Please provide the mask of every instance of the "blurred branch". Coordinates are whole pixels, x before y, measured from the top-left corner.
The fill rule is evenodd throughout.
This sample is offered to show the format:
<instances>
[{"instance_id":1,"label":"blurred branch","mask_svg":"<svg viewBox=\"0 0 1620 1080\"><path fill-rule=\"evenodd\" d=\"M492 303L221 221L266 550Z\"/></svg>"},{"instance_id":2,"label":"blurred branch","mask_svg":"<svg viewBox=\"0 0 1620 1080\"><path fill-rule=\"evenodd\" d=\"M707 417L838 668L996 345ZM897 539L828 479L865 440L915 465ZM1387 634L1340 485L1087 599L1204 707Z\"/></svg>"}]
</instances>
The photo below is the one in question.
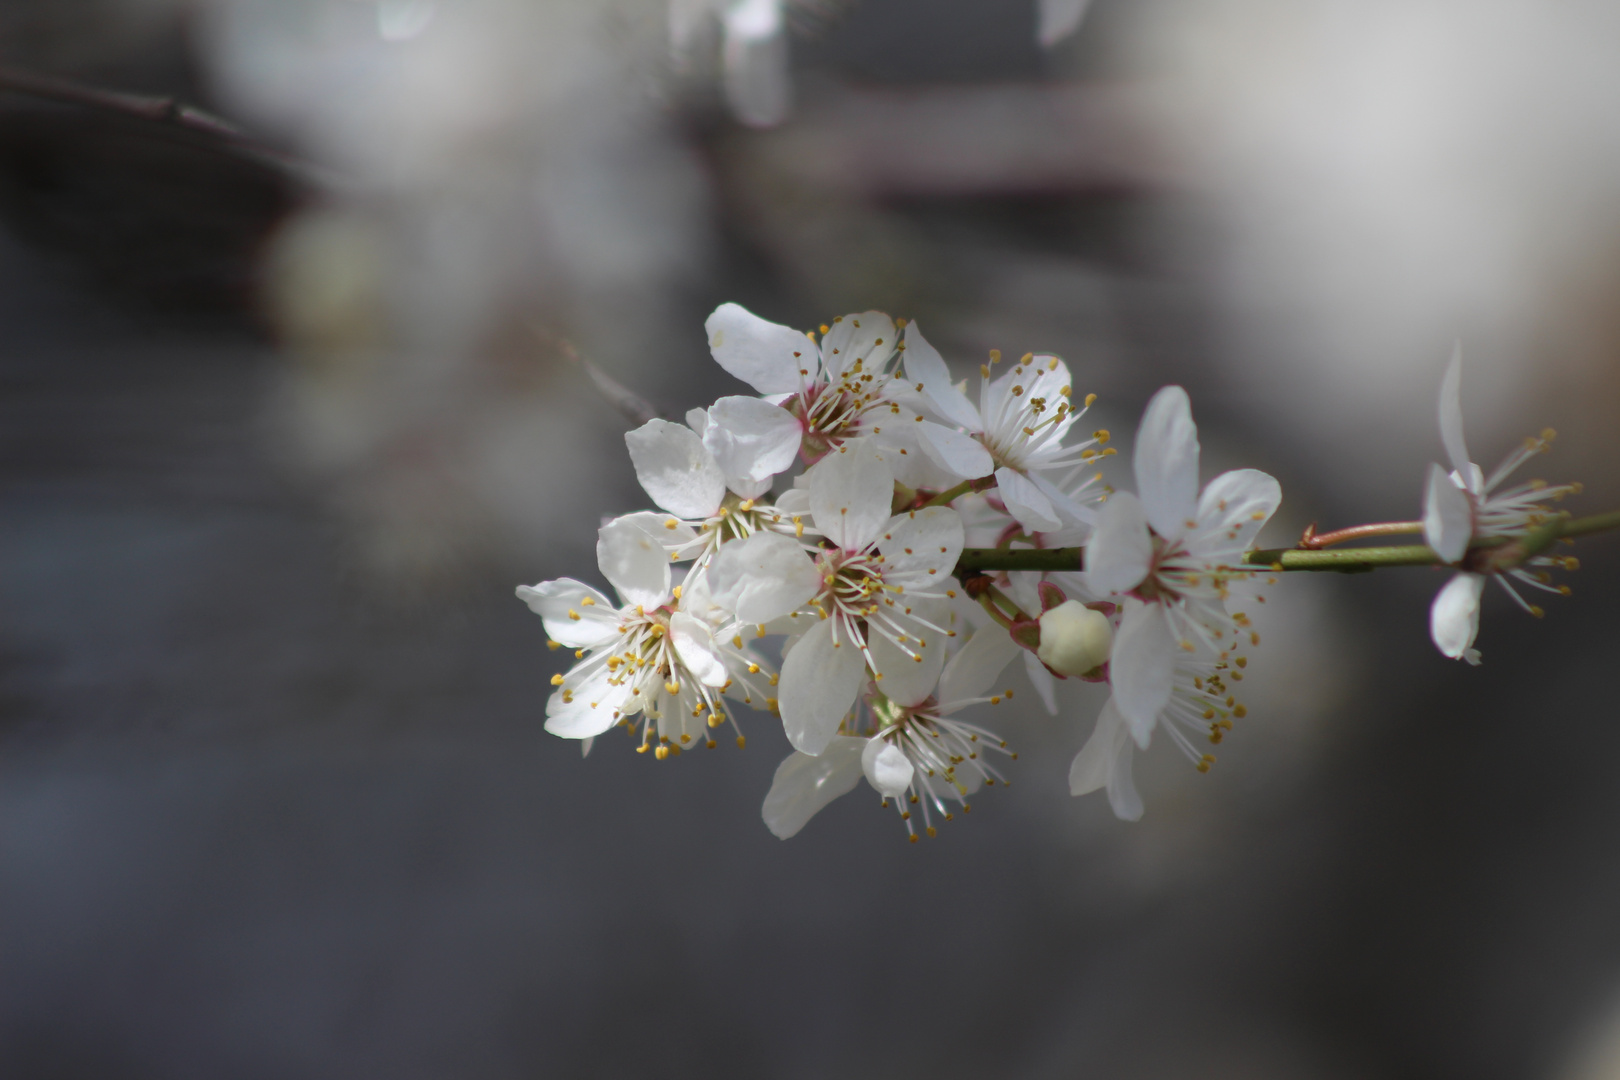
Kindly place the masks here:
<instances>
[{"instance_id":1,"label":"blurred branch","mask_svg":"<svg viewBox=\"0 0 1620 1080\"><path fill-rule=\"evenodd\" d=\"M317 167L264 145L228 121L169 96L140 95L98 88L63 78L39 74L7 66L0 66L0 91L84 108L150 124L157 128L179 131L201 136L203 144L251 157L316 186L331 186L334 178Z\"/></svg>"},{"instance_id":2,"label":"blurred branch","mask_svg":"<svg viewBox=\"0 0 1620 1080\"><path fill-rule=\"evenodd\" d=\"M538 337L554 346L569 363L584 371L598 391L615 409L638 426L653 419L668 418L665 414L644 398L638 395L609 375L596 364L579 353L572 343L536 325L533 329Z\"/></svg>"}]
</instances>

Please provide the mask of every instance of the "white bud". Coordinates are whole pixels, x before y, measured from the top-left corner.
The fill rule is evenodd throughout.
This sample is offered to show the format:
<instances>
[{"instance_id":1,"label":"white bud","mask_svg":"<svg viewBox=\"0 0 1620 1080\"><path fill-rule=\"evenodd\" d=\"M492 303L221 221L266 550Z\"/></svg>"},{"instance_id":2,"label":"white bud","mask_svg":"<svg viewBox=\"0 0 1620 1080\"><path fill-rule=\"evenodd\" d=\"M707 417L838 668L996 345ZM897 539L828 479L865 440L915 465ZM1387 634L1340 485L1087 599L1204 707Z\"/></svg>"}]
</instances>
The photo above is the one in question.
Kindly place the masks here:
<instances>
[{"instance_id":1,"label":"white bud","mask_svg":"<svg viewBox=\"0 0 1620 1080\"><path fill-rule=\"evenodd\" d=\"M889 798L895 798L904 794L911 783L914 767L903 752L883 739L875 737L869 740L862 754L862 767L869 782L882 795Z\"/></svg>"},{"instance_id":2,"label":"white bud","mask_svg":"<svg viewBox=\"0 0 1620 1080\"><path fill-rule=\"evenodd\" d=\"M1043 613L1039 618L1040 642L1037 652L1038 658L1057 673L1079 677L1108 661L1113 637L1112 624L1105 615L1071 599Z\"/></svg>"}]
</instances>

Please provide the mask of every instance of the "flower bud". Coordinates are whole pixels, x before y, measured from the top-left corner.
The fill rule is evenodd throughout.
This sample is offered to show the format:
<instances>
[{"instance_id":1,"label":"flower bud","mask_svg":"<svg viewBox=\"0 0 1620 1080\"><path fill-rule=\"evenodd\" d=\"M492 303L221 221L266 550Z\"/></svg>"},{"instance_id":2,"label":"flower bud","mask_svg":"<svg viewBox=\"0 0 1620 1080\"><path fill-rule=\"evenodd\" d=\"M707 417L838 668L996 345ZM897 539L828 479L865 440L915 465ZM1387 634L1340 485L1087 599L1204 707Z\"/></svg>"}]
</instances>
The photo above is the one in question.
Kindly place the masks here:
<instances>
[{"instance_id":1,"label":"flower bud","mask_svg":"<svg viewBox=\"0 0 1620 1080\"><path fill-rule=\"evenodd\" d=\"M1040 639L1037 655L1040 660L1053 670L1063 675L1080 676L1092 671L1108 661L1113 637L1112 625L1107 617L1076 600L1070 599L1046 611L1039 617Z\"/></svg>"}]
</instances>

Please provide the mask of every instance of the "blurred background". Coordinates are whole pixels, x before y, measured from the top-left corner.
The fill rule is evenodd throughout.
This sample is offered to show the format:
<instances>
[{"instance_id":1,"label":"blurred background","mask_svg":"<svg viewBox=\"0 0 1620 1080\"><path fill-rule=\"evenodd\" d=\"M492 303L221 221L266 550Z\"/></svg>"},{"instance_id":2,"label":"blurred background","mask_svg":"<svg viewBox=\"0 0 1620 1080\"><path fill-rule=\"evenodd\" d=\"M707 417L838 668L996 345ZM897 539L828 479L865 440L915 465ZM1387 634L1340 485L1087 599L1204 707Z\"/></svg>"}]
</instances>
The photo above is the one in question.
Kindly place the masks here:
<instances>
[{"instance_id":1,"label":"blurred background","mask_svg":"<svg viewBox=\"0 0 1620 1080\"><path fill-rule=\"evenodd\" d=\"M1488 593L1478 670L1442 659L1426 637L1437 571L1295 576L1269 590L1244 722L1203 777L1165 745L1137 761L1147 816L1120 824L1100 796L1070 799L1065 776L1101 701L1069 686L1062 715L999 713L999 729L1020 752L1012 783L918 846L864 786L784 844L764 830L758 808L788 743L768 717L743 715L750 745L658 763L609 738L588 757L540 729L556 657L512 586L567 574L592 581L600 517L645 507L621 439L631 424L571 357L579 354L671 416L741 388L708 359L702 320L726 299L797 327L872 307L918 320L964 374L991 348L1062 354L1122 449L1159 384L1190 388L1210 474L1240 464L1274 472L1287 495L1267 542L1287 545L1304 525L1414 518L1436 436L1434 394L1454 341L1463 341L1469 445L1485 467L1549 424L1564 435L1536 474L1586 482L1577 511L1620 506L1620 120L1620 7L1597 0L1096 0L1060 41L1034 0L832 0L796 5L596 0L11 0L0 9L0 1074L18 1077L1549 1077L1620 1077L1620 731L1612 688L1620 544L1583 540L1574 594L1538 622Z\"/></svg>"}]
</instances>

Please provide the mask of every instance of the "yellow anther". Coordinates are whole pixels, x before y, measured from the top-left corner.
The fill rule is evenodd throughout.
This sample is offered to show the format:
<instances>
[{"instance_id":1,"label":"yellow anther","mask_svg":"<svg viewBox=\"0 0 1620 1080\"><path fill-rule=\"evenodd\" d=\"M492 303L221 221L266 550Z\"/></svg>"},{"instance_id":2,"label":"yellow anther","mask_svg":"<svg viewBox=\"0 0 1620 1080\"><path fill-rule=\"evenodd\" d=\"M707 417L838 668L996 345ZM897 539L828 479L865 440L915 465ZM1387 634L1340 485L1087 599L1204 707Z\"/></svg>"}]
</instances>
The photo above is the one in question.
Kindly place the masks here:
<instances>
[{"instance_id":1,"label":"yellow anther","mask_svg":"<svg viewBox=\"0 0 1620 1080\"><path fill-rule=\"evenodd\" d=\"M989 359L991 366L1001 361L1001 353L999 349L991 349L989 352Z\"/></svg>"},{"instance_id":2,"label":"yellow anther","mask_svg":"<svg viewBox=\"0 0 1620 1080\"><path fill-rule=\"evenodd\" d=\"M1246 707L1240 703L1232 707L1232 715L1238 719L1242 719L1246 717L1247 713Z\"/></svg>"},{"instance_id":3,"label":"yellow anther","mask_svg":"<svg viewBox=\"0 0 1620 1080\"><path fill-rule=\"evenodd\" d=\"M579 613L573 609L569 609L567 612L568 617L572 620L578 621L582 618Z\"/></svg>"},{"instance_id":4,"label":"yellow anther","mask_svg":"<svg viewBox=\"0 0 1620 1080\"><path fill-rule=\"evenodd\" d=\"M1106 429L1099 429L1093 433L1093 438L1100 444L1105 444L1110 440L1111 436L1110 432Z\"/></svg>"},{"instance_id":5,"label":"yellow anther","mask_svg":"<svg viewBox=\"0 0 1620 1080\"><path fill-rule=\"evenodd\" d=\"M655 750L655 755L656 759L662 761L668 758L670 751L669 747L664 745L659 745Z\"/></svg>"},{"instance_id":6,"label":"yellow anther","mask_svg":"<svg viewBox=\"0 0 1620 1080\"><path fill-rule=\"evenodd\" d=\"M551 678L551 685L556 686L561 686L564 682L564 677L560 674L554 674Z\"/></svg>"},{"instance_id":7,"label":"yellow anther","mask_svg":"<svg viewBox=\"0 0 1620 1080\"><path fill-rule=\"evenodd\" d=\"M736 739L736 744L739 749L744 749L746 745L746 741L744 736L738 735Z\"/></svg>"},{"instance_id":8,"label":"yellow anther","mask_svg":"<svg viewBox=\"0 0 1620 1080\"><path fill-rule=\"evenodd\" d=\"M669 519L664 523L664 527L669 530L673 530L677 529L679 522L674 519Z\"/></svg>"},{"instance_id":9,"label":"yellow anther","mask_svg":"<svg viewBox=\"0 0 1620 1080\"><path fill-rule=\"evenodd\" d=\"M680 600L682 596L682 586L677 585L672 588L672 595L675 600Z\"/></svg>"},{"instance_id":10,"label":"yellow anther","mask_svg":"<svg viewBox=\"0 0 1620 1080\"><path fill-rule=\"evenodd\" d=\"M594 606L595 602L594 598L588 595L583 597L580 601L581 606Z\"/></svg>"},{"instance_id":11,"label":"yellow anther","mask_svg":"<svg viewBox=\"0 0 1620 1080\"><path fill-rule=\"evenodd\" d=\"M554 640L547 640L546 645L548 649L554 651L561 647L561 643Z\"/></svg>"},{"instance_id":12,"label":"yellow anther","mask_svg":"<svg viewBox=\"0 0 1620 1080\"><path fill-rule=\"evenodd\" d=\"M677 695L680 691L680 683L677 681L667 681L664 685L664 689L671 695Z\"/></svg>"},{"instance_id":13,"label":"yellow anther","mask_svg":"<svg viewBox=\"0 0 1620 1080\"><path fill-rule=\"evenodd\" d=\"M1536 605L1531 605L1529 611L1532 616L1539 619L1544 617L1545 613L1543 609Z\"/></svg>"}]
</instances>

